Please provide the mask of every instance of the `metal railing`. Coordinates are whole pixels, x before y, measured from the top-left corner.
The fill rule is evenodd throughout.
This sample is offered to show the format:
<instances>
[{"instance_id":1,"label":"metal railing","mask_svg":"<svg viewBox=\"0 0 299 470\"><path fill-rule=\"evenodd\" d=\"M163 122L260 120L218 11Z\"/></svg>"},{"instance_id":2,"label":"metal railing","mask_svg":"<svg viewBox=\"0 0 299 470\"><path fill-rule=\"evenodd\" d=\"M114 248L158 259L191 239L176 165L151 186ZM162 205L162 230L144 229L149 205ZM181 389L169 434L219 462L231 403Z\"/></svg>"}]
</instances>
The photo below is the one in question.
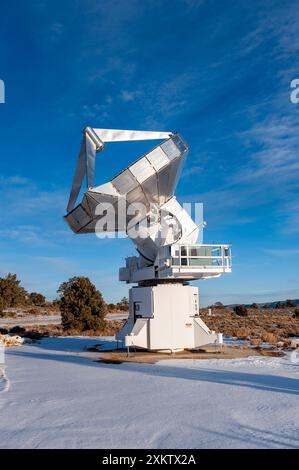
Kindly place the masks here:
<instances>
[{"instance_id":1,"label":"metal railing","mask_svg":"<svg viewBox=\"0 0 299 470\"><path fill-rule=\"evenodd\" d=\"M172 245L170 255L159 258L159 268L167 267L187 269L195 271L199 269L208 269L227 270L231 269L232 264L231 245L201 244L203 245Z\"/></svg>"}]
</instances>

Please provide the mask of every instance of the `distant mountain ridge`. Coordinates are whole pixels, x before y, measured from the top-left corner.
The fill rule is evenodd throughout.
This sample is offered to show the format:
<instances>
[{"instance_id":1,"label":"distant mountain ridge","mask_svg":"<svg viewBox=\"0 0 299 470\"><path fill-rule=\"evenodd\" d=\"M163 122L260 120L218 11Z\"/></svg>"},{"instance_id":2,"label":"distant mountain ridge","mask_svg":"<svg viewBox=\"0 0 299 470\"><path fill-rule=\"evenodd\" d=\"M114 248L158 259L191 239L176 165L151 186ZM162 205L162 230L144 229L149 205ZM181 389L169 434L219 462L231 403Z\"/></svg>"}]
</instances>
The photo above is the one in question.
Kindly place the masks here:
<instances>
[{"instance_id":1,"label":"distant mountain ridge","mask_svg":"<svg viewBox=\"0 0 299 470\"><path fill-rule=\"evenodd\" d=\"M264 307L265 305L269 305L269 308L275 308L278 303L281 304L286 304L286 300L290 300L296 304L296 306L299 306L299 299L287 299L285 300L279 300L271 302L264 302L260 303L256 302L253 302L249 304L243 304L247 307L251 307L252 304L255 303L260 307ZM230 305L226 305L226 307L234 307L239 304L228 304Z\"/></svg>"}]
</instances>

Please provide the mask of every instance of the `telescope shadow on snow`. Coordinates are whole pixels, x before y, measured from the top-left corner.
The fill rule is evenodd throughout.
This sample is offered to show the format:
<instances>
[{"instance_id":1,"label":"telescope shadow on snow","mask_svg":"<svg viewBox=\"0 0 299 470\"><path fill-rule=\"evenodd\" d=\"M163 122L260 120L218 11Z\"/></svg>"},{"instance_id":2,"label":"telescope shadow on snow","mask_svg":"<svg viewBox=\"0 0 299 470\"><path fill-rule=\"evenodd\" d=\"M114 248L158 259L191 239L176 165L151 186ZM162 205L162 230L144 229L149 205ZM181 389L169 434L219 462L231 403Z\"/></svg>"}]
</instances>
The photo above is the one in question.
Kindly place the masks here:
<instances>
[{"instance_id":1,"label":"telescope shadow on snow","mask_svg":"<svg viewBox=\"0 0 299 470\"><path fill-rule=\"evenodd\" d=\"M163 365L163 361L155 364L133 363L112 364L102 363L97 360L92 354L87 352L87 346L106 343L111 346L113 342L91 338L60 338L49 338L26 349L12 349L7 351L7 355L20 356L33 360L44 360L68 363L72 363L87 367L93 367L99 370L108 368L116 370L122 374L127 372L171 379L191 380L201 382L205 382L249 388L264 391L282 393L293 395L299 395L299 384L297 379L269 374L265 375L261 373L253 373L228 370L206 369L197 369L186 367ZM174 359L179 362L181 359Z\"/></svg>"}]
</instances>

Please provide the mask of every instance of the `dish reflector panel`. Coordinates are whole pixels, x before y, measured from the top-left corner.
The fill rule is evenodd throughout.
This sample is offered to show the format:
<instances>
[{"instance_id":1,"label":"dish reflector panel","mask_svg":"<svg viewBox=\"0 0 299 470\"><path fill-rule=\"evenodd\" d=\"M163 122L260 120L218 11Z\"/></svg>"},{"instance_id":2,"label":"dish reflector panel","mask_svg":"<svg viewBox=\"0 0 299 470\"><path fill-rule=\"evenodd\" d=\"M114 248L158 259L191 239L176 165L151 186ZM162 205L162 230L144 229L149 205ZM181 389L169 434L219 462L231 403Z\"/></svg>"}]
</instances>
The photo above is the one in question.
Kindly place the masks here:
<instances>
[{"instance_id":1,"label":"dish reflector panel","mask_svg":"<svg viewBox=\"0 0 299 470\"><path fill-rule=\"evenodd\" d=\"M101 212L101 204L110 202L114 205L116 214L115 231L123 230L127 229L123 225L119 226L118 215L118 200L125 200L126 205L137 203L143 203L150 212L150 203L154 203L159 207L169 200L174 194L175 188L183 161L183 157L187 153L188 147L179 135L173 135L161 144L139 159L107 183L101 185L96 187L89 187L84 195L81 203L67 213L65 217L72 230L77 233L88 233L96 231L96 223L104 215L96 215L96 209ZM101 140L110 138L111 136L108 132L104 135L95 128L94 132L98 135ZM83 150L81 146L80 159L80 168L82 169ZM119 134L115 130L114 139L120 138ZM94 169L94 163L91 158L92 164L92 172ZM93 180L89 171L89 181ZM143 132L141 131L122 131L125 132ZM80 181L82 178L82 173L80 173ZM133 219L131 215L127 220ZM142 134L137 134L140 139Z\"/></svg>"}]
</instances>

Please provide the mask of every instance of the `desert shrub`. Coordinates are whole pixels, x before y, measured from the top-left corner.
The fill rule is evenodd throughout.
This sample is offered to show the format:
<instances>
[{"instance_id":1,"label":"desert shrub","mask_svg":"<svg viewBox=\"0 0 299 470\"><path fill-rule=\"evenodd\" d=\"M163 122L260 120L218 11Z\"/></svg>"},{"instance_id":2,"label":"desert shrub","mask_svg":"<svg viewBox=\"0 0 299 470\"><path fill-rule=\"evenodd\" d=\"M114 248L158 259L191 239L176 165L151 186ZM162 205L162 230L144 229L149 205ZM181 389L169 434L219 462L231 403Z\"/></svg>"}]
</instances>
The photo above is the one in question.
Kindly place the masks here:
<instances>
[{"instance_id":1,"label":"desert shrub","mask_svg":"<svg viewBox=\"0 0 299 470\"><path fill-rule=\"evenodd\" d=\"M291 299L287 299L285 303L286 307L287 307L291 308L296 307L296 303L292 300Z\"/></svg>"},{"instance_id":2,"label":"desert shrub","mask_svg":"<svg viewBox=\"0 0 299 470\"><path fill-rule=\"evenodd\" d=\"M293 318L299 319L299 308L296 308L293 315ZM1 308L0 310L1 312Z\"/></svg>"},{"instance_id":3,"label":"desert shrub","mask_svg":"<svg viewBox=\"0 0 299 470\"><path fill-rule=\"evenodd\" d=\"M262 336L262 340L265 342L272 344L276 344L278 340L278 338L272 333L264 333Z\"/></svg>"},{"instance_id":4,"label":"desert shrub","mask_svg":"<svg viewBox=\"0 0 299 470\"><path fill-rule=\"evenodd\" d=\"M115 304L111 303L107 304L107 310L109 311L113 311L117 309L115 308L117 308Z\"/></svg>"},{"instance_id":5,"label":"desert shrub","mask_svg":"<svg viewBox=\"0 0 299 470\"><path fill-rule=\"evenodd\" d=\"M2 305L2 310L4 308L8 308L27 305L28 301L28 294L24 288L20 284L20 280L17 279L17 274L9 274L5 277L0 279L0 297Z\"/></svg>"},{"instance_id":6,"label":"desert shrub","mask_svg":"<svg viewBox=\"0 0 299 470\"><path fill-rule=\"evenodd\" d=\"M4 310L3 310L1 315L0 313L0 317L4 318L8 318L10 319L15 318L17 317L17 313L13 311Z\"/></svg>"},{"instance_id":7,"label":"desert shrub","mask_svg":"<svg viewBox=\"0 0 299 470\"><path fill-rule=\"evenodd\" d=\"M120 310L124 311L128 311L129 309L129 302L127 298L125 297L123 297L120 302L119 301L116 305Z\"/></svg>"},{"instance_id":8,"label":"desert shrub","mask_svg":"<svg viewBox=\"0 0 299 470\"><path fill-rule=\"evenodd\" d=\"M0 318L4 316L4 311L3 311L5 307L5 305L3 300L0 296Z\"/></svg>"},{"instance_id":9,"label":"desert shrub","mask_svg":"<svg viewBox=\"0 0 299 470\"><path fill-rule=\"evenodd\" d=\"M270 307L271 306L267 303L263 305L263 309L269 309Z\"/></svg>"},{"instance_id":10,"label":"desert shrub","mask_svg":"<svg viewBox=\"0 0 299 470\"><path fill-rule=\"evenodd\" d=\"M218 301L219 302L215 302L211 307L212 308L220 308L218 309L224 308L224 306L222 302Z\"/></svg>"},{"instance_id":11,"label":"desert shrub","mask_svg":"<svg viewBox=\"0 0 299 470\"><path fill-rule=\"evenodd\" d=\"M250 340L250 344L256 346L258 346L262 344L262 339L260 338L253 338Z\"/></svg>"},{"instance_id":12,"label":"desert shrub","mask_svg":"<svg viewBox=\"0 0 299 470\"><path fill-rule=\"evenodd\" d=\"M106 305L101 294L87 277L74 277L60 285L58 292L60 295L60 300L59 305L62 318L62 324L64 329L75 329L79 331L94 330L102 328L105 326L105 322L104 318L106 313Z\"/></svg>"},{"instance_id":13,"label":"desert shrub","mask_svg":"<svg viewBox=\"0 0 299 470\"><path fill-rule=\"evenodd\" d=\"M28 308L28 313L31 315L36 315L40 313L39 309L37 307L33 307L29 309Z\"/></svg>"},{"instance_id":14,"label":"desert shrub","mask_svg":"<svg viewBox=\"0 0 299 470\"><path fill-rule=\"evenodd\" d=\"M44 306L46 301L45 297L41 294L39 293L33 292L29 294L29 299L30 303L36 306Z\"/></svg>"},{"instance_id":15,"label":"desert shrub","mask_svg":"<svg viewBox=\"0 0 299 470\"><path fill-rule=\"evenodd\" d=\"M238 328L232 331L232 335L238 338L239 339L246 339L250 336L251 332L250 329L246 328Z\"/></svg>"},{"instance_id":16,"label":"desert shrub","mask_svg":"<svg viewBox=\"0 0 299 470\"><path fill-rule=\"evenodd\" d=\"M10 335L11 334L18 334L16 335L24 334L26 331L26 329L22 327L18 326L15 326L13 327L9 330Z\"/></svg>"},{"instance_id":17,"label":"desert shrub","mask_svg":"<svg viewBox=\"0 0 299 470\"><path fill-rule=\"evenodd\" d=\"M243 305L237 305L234 307L234 311L236 315L241 316L248 316L248 313L247 308Z\"/></svg>"},{"instance_id":18,"label":"desert shrub","mask_svg":"<svg viewBox=\"0 0 299 470\"><path fill-rule=\"evenodd\" d=\"M54 308L59 308L60 303L60 299L55 299L52 301L47 303Z\"/></svg>"},{"instance_id":19,"label":"desert shrub","mask_svg":"<svg viewBox=\"0 0 299 470\"><path fill-rule=\"evenodd\" d=\"M251 308L258 309L259 307L260 306L256 303L252 303Z\"/></svg>"}]
</instances>

